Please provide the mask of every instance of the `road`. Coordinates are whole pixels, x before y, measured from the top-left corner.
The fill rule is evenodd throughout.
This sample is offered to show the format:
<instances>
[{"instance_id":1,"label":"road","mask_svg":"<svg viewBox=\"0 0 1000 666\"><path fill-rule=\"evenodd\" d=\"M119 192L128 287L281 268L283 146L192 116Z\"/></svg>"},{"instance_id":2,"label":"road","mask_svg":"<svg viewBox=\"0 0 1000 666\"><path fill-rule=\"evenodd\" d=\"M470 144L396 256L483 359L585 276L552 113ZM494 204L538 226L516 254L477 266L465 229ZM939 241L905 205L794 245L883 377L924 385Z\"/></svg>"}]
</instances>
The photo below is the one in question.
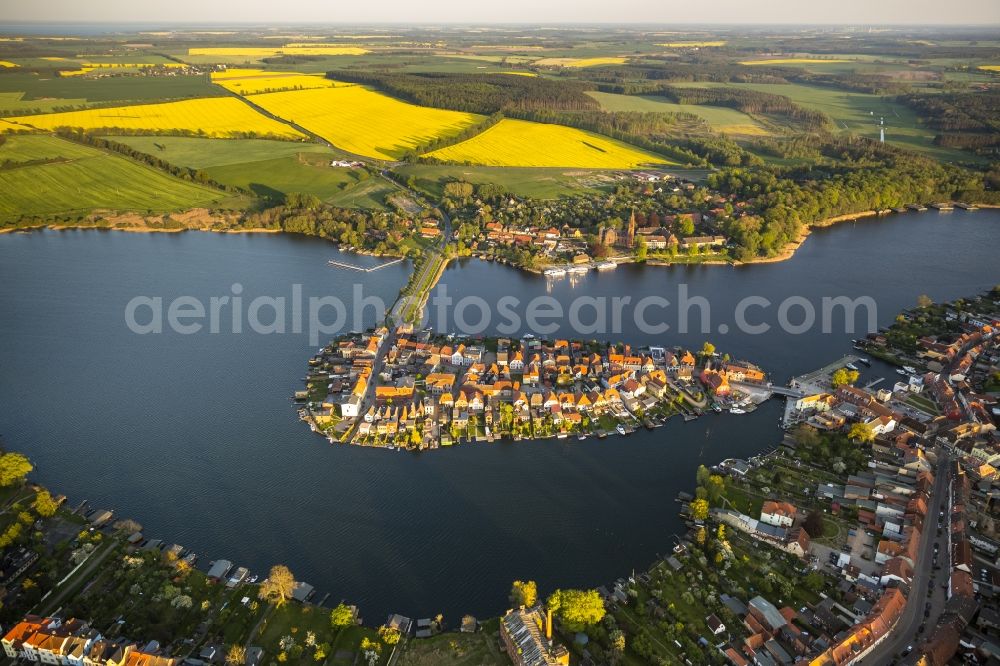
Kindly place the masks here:
<instances>
[{"instance_id":1,"label":"road","mask_svg":"<svg viewBox=\"0 0 1000 666\"><path fill-rule=\"evenodd\" d=\"M905 609L890 635L873 652L857 663L872 665L890 663L909 646L916 646L925 635L919 632L921 625L926 624L928 630L934 626L945 605L947 594L940 584L947 582L950 570L947 520L939 536L936 528L940 511L947 507L948 484L950 476L949 457L941 453L935 475L933 493L928 504L928 512L919 550L918 560ZM938 543L940 569L934 570L933 563L934 543ZM925 607L928 601L932 604L929 617L924 617ZM928 588L932 593L928 597Z\"/></svg>"}]
</instances>

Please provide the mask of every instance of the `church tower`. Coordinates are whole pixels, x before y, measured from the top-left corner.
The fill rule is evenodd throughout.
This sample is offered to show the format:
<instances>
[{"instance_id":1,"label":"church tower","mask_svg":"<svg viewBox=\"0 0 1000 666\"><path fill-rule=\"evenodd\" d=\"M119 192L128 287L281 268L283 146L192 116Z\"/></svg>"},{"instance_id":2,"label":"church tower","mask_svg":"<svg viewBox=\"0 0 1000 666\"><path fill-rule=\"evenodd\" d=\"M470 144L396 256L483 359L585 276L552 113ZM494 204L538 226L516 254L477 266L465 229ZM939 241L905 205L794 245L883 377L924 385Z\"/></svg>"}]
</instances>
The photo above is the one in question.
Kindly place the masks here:
<instances>
[{"instance_id":1,"label":"church tower","mask_svg":"<svg viewBox=\"0 0 1000 666\"><path fill-rule=\"evenodd\" d=\"M626 244L628 248L633 248L635 240L635 233L636 221L634 208L632 208L629 220L627 231Z\"/></svg>"}]
</instances>

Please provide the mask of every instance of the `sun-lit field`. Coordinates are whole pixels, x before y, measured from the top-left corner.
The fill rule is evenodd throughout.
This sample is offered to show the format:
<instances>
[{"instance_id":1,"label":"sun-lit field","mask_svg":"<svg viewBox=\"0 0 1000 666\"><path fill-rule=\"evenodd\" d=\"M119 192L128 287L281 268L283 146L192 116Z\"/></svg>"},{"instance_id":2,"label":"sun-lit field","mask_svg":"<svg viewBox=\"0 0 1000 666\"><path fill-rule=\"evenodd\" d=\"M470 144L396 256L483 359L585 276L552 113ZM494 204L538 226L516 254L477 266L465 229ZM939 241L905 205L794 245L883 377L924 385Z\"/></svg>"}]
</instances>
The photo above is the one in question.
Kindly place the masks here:
<instances>
[{"instance_id":1,"label":"sun-lit field","mask_svg":"<svg viewBox=\"0 0 1000 666\"><path fill-rule=\"evenodd\" d=\"M235 137L252 135L297 139L304 138L302 134L285 124L262 115L240 100L230 97L220 97L154 104L127 106L15 117L7 120L23 125L45 130L67 127L91 130L103 128L155 133L187 133L210 137Z\"/></svg>"},{"instance_id":2,"label":"sun-lit field","mask_svg":"<svg viewBox=\"0 0 1000 666\"><path fill-rule=\"evenodd\" d=\"M224 72L213 72L211 76L213 82L232 92L243 95L247 95L265 92L274 92L286 90L299 90L317 88L333 87L339 83L326 78L321 74L312 75L293 72L280 72L251 69L230 69Z\"/></svg>"},{"instance_id":3,"label":"sun-lit field","mask_svg":"<svg viewBox=\"0 0 1000 666\"><path fill-rule=\"evenodd\" d=\"M18 67L18 65L12 62L1 60L0 61L0 67L7 68L14 68Z\"/></svg>"},{"instance_id":4,"label":"sun-lit field","mask_svg":"<svg viewBox=\"0 0 1000 666\"><path fill-rule=\"evenodd\" d=\"M982 65L977 68L983 70L995 72L1000 72L1000 65Z\"/></svg>"},{"instance_id":5,"label":"sun-lit field","mask_svg":"<svg viewBox=\"0 0 1000 666\"><path fill-rule=\"evenodd\" d=\"M545 58L535 61L533 64L541 66L554 66L574 68L579 68L596 66L622 64L628 60L624 57L595 57L589 58L553 57L551 58Z\"/></svg>"},{"instance_id":6,"label":"sun-lit field","mask_svg":"<svg viewBox=\"0 0 1000 666\"><path fill-rule=\"evenodd\" d=\"M266 47L197 47L188 49L188 55L197 56L226 56L249 57L269 57L279 55L328 56L341 55L363 55L369 53L368 49L353 46L337 45L324 45L320 46L310 45L302 45L298 46Z\"/></svg>"},{"instance_id":7,"label":"sun-lit field","mask_svg":"<svg viewBox=\"0 0 1000 666\"><path fill-rule=\"evenodd\" d=\"M115 155L46 135L11 136L0 148L0 161L16 164L17 168L0 170L0 191L6 193L0 199L0 219L16 219L22 215L45 215L88 212L98 207L116 210L165 211L212 205L226 198L226 194L213 189L171 177L163 172Z\"/></svg>"},{"instance_id":8,"label":"sun-lit field","mask_svg":"<svg viewBox=\"0 0 1000 666\"><path fill-rule=\"evenodd\" d=\"M796 64L814 64L837 63L843 63L852 62L851 60L843 59L798 58L778 58L774 59L767 59L740 61L739 64L748 66L761 65Z\"/></svg>"},{"instance_id":9,"label":"sun-lit field","mask_svg":"<svg viewBox=\"0 0 1000 666\"><path fill-rule=\"evenodd\" d=\"M0 119L0 134L11 132L22 132L28 130L29 128L6 121L7 120Z\"/></svg>"},{"instance_id":10,"label":"sun-lit field","mask_svg":"<svg viewBox=\"0 0 1000 666\"><path fill-rule=\"evenodd\" d=\"M466 141L429 153L429 157L447 161L494 166L602 168L631 168L650 163L668 163L664 158L600 135L564 126L509 119L505 119L480 134Z\"/></svg>"},{"instance_id":11,"label":"sun-lit field","mask_svg":"<svg viewBox=\"0 0 1000 666\"><path fill-rule=\"evenodd\" d=\"M101 63L88 63L81 64L79 69L75 70L60 71L60 76L79 76L84 75L96 70L109 69L140 69L158 67L177 69L183 69L189 67L181 63L119 63L115 62Z\"/></svg>"},{"instance_id":12,"label":"sun-lit field","mask_svg":"<svg viewBox=\"0 0 1000 666\"><path fill-rule=\"evenodd\" d=\"M361 86L342 85L337 87L261 94L248 97L251 102L272 113L314 132L339 148L358 155L391 160L438 137L451 136L480 121L483 117L473 114L418 106L397 100Z\"/></svg>"},{"instance_id":13,"label":"sun-lit field","mask_svg":"<svg viewBox=\"0 0 1000 666\"><path fill-rule=\"evenodd\" d=\"M690 42L676 42L658 43L657 46L668 48L692 48L715 47L719 47L723 46L728 42L724 41L692 41Z\"/></svg>"}]
</instances>

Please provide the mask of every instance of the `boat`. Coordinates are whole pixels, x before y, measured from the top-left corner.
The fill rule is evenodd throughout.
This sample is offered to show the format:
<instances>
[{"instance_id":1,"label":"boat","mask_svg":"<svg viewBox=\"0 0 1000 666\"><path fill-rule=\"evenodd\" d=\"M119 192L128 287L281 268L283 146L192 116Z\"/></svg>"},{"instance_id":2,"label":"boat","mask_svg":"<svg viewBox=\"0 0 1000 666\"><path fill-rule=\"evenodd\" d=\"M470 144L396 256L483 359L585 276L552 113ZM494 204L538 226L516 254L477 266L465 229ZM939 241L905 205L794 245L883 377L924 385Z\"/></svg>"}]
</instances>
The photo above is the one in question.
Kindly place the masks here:
<instances>
[{"instance_id":1,"label":"boat","mask_svg":"<svg viewBox=\"0 0 1000 666\"><path fill-rule=\"evenodd\" d=\"M561 433L557 435L558 440L559 439L565 439L569 436L565 433Z\"/></svg>"},{"instance_id":2,"label":"boat","mask_svg":"<svg viewBox=\"0 0 1000 666\"><path fill-rule=\"evenodd\" d=\"M897 374L904 376L908 374L907 373L904 369L898 368L900 369L896 369Z\"/></svg>"},{"instance_id":3,"label":"boat","mask_svg":"<svg viewBox=\"0 0 1000 666\"><path fill-rule=\"evenodd\" d=\"M586 440L587 436L585 434L581 434L577 436L578 441L581 441Z\"/></svg>"},{"instance_id":4,"label":"boat","mask_svg":"<svg viewBox=\"0 0 1000 666\"><path fill-rule=\"evenodd\" d=\"M862 358L858 359L858 361L863 364L869 367L872 365L870 360L866 358Z\"/></svg>"},{"instance_id":5,"label":"boat","mask_svg":"<svg viewBox=\"0 0 1000 666\"><path fill-rule=\"evenodd\" d=\"M568 268L565 272L569 274L585 274L591 269L587 266L575 266Z\"/></svg>"},{"instance_id":6,"label":"boat","mask_svg":"<svg viewBox=\"0 0 1000 666\"><path fill-rule=\"evenodd\" d=\"M717 413L721 413L722 412L722 408L719 404L715 403L712 406L713 411Z\"/></svg>"},{"instance_id":7,"label":"boat","mask_svg":"<svg viewBox=\"0 0 1000 666\"><path fill-rule=\"evenodd\" d=\"M744 414L747 412L741 408L735 407L730 408L730 413L735 414Z\"/></svg>"},{"instance_id":8,"label":"boat","mask_svg":"<svg viewBox=\"0 0 1000 666\"><path fill-rule=\"evenodd\" d=\"M625 429L623 425L619 423L616 427L616 432L617 430L618 434L623 435L623 436L627 434Z\"/></svg>"},{"instance_id":9,"label":"boat","mask_svg":"<svg viewBox=\"0 0 1000 666\"><path fill-rule=\"evenodd\" d=\"M917 372L915 368L911 366L903 366L902 368L906 373L911 374L916 374L916 371Z\"/></svg>"},{"instance_id":10,"label":"boat","mask_svg":"<svg viewBox=\"0 0 1000 666\"><path fill-rule=\"evenodd\" d=\"M852 363L848 363L844 366L848 369L854 371L858 371L859 369L857 366Z\"/></svg>"},{"instance_id":11,"label":"boat","mask_svg":"<svg viewBox=\"0 0 1000 666\"><path fill-rule=\"evenodd\" d=\"M548 268L550 269L545 269L544 274L545 276L552 277L564 276L566 274L566 270L562 268Z\"/></svg>"},{"instance_id":12,"label":"boat","mask_svg":"<svg viewBox=\"0 0 1000 666\"><path fill-rule=\"evenodd\" d=\"M597 264L596 268L601 271L606 270L612 270L617 267L617 263L611 261L601 262L601 263Z\"/></svg>"}]
</instances>

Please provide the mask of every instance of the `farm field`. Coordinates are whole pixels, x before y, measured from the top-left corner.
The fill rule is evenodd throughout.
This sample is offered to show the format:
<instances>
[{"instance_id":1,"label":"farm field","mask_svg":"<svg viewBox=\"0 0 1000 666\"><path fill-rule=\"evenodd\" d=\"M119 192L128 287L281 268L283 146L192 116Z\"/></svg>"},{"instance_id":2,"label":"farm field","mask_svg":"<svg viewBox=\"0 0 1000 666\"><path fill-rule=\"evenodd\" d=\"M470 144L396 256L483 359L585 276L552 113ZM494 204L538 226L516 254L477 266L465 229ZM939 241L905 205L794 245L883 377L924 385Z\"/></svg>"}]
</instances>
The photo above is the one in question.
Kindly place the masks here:
<instances>
[{"instance_id":1,"label":"farm field","mask_svg":"<svg viewBox=\"0 0 1000 666\"><path fill-rule=\"evenodd\" d=\"M831 58L827 59L823 58L772 58L770 59L764 59L741 61L737 64L748 66L765 65L789 65L812 64L837 63L845 63L852 62L852 60Z\"/></svg>"},{"instance_id":2,"label":"farm field","mask_svg":"<svg viewBox=\"0 0 1000 666\"><path fill-rule=\"evenodd\" d=\"M189 137L126 137L110 136L109 139L122 143L175 165L202 170L219 183L245 188L268 200L280 200L288 193L310 194L324 200L344 194L364 178L359 170L330 166L330 161L339 158L340 154L325 145L271 140L232 140Z\"/></svg>"},{"instance_id":3,"label":"farm field","mask_svg":"<svg viewBox=\"0 0 1000 666\"><path fill-rule=\"evenodd\" d=\"M349 153L380 159L395 160L407 152L436 138L451 136L480 121L483 117L473 114L418 106L397 100L362 86L353 85L309 90L268 93L249 96L250 101L271 113L303 127Z\"/></svg>"},{"instance_id":4,"label":"farm field","mask_svg":"<svg viewBox=\"0 0 1000 666\"><path fill-rule=\"evenodd\" d=\"M727 42L725 41L719 40L717 41L685 41L675 42L657 43L656 46L668 48L694 48L717 47L725 46Z\"/></svg>"},{"instance_id":5,"label":"farm field","mask_svg":"<svg viewBox=\"0 0 1000 666\"><path fill-rule=\"evenodd\" d=\"M349 45L292 45L290 46L262 47L195 47L188 49L188 55L197 56L251 57L260 58L283 55L324 56L355 55L362 55L370 52L367 48Z\"/></svg>"},{"instance_id":6,"label":"farm field","mask_svg":"<svg viewBox=\"0 0 1000 666\"><path fill-rule=\"evenodd\" d=\"M750 115L734 109L704 105L678 104L667 102L663 98L625 95L588 91L587 94L597 100L604 111L626 111L688 113L701 117L716 131L731 134L761 136L771 134L764 125Z\"/></svg>"},{"instance_id":7,"label":"farm field","mask_svg":"<svg viewBox=\"0 0 1000 666\"><path fill-rule=\"evenodd\" d=\"M150 136L107 136L111 140L128 145L135 149L157 157L176 165L196 169L203 169L292 156L304 153L316 153L330 160L340 157L336 151L318 143L296 142L262 139L212 139L196 137Z\"/></svg>"},{"instance_id":8,"label":"farm field","mask_svg":"<svg viewBox=\"0 0 1000 666\"><path fill-rule=\"evenodd\" d=\"M236 94L247 95L268 92L274 92L287 90L335 87L339 83L326 78L321 74L306 74L295 72L282 72L253 69L230 69L224 72L213 72L211 78L214 83Z\"/></svg>"},{"instance_id":9,"label":"farm field","mask_svg":"<svg viewBox=\"0 0 1000 666\"><path fill-rule=\"evenodd\" d=\"M886 141L943 159L954 159L970 160L970 154L935 146L933 142L934 132L920 124L915 113L905 106L880 96L798 84L775 84L698 82L694 83L676 83L677 86L700 87L734 86L787 96L795 103L827 114L835 122L837 131L846 131L871 138L879 138L877 123L880 116L885 118L887 128Z\"/></svg>"},{"instance_id":10,"label":"farm field","mask_svg":"<svg viewBox=\"0 0 1000 666\"><path fill-rule=\"evenodd\" d=\"M564 196L578 195L590 192L610 190L616 180L610 174L589 170L584 171L560 168L517 167L505 168L476 166L407 164L397 168L396 172L406 179L411 179L415 188L428 194L432 199L437 200L443 197L443 185L450 180L457 179L478 185L489 183L501 185L512 194L542 199L554 199Z\"/></svg>"},{"instance_id":11,"label":"farm field","mask_svg":"<svg viewBox=\"0 0 1000 666\"><path fill-rule=\"evenodd\" d=\"M539 66L549 66L575 68L621 64L626 62L627 58L623 57L593 57L585 58L563 57L552 57L536 60L532 64Z\"/></svg>"},{"instance_id":12,"label":"farm field","mask_svg":"<svg viewBox=\"0 0 1000 666\"><path fill-rule=\"evenodd\" d=\"M6 193L0 200L0 220L14 220L23 215L40 216L87 213L95 209L129 210L163 212L218 204L233 197L216 190L177 179L164 173L118 156L49 136L9 136L0 149L0 162L9 161L13 163L0 171L0 189Z\"/></svg>"},{"instance_id":13,"label":"farm field","mask_svg":"<svg viewBox=\"0 0 1000 666\"><path fill-rule=\"evenodd\" d=\"M0 76L0 110L10 113L26 113L45 112L57 107L80 106L95 103L119 102L124 104L226 95L225 91L214 85L204 76L184 75L168 77L111 77L96 79L84 77L45 77L31 73L13 72ZM4 94L17 94L14 102Z\"/></svg>"},{"instance_id":14,"label":"farm field","mask_svg":"<svg viewBox=\"0 0 1000 666\"><path fill-rule=\"evenodd\" d=\"M10 121L44 130L53 130L60 127L70 127L91 130L104 128L153 133L185 133L224 138L253 135L297 139L304 138L302 134L290 126L262 115L243 102L231 97L225 97L96 109L6 118Z\"/></svg>"},{"instance_id":15,"label":"farm field","mask_svg":"<svg viewBox=\"0 0 1000 666\"><path fill-rule=\"evenodd\" d=\"M631 168L653 163L668 163L664 158L603 136L570 127L509 119L505 119L467 141L429 153L428 156L447 161L495 166L522 167L564 167L608 169Z\"/></svg>"}]
</instances>

